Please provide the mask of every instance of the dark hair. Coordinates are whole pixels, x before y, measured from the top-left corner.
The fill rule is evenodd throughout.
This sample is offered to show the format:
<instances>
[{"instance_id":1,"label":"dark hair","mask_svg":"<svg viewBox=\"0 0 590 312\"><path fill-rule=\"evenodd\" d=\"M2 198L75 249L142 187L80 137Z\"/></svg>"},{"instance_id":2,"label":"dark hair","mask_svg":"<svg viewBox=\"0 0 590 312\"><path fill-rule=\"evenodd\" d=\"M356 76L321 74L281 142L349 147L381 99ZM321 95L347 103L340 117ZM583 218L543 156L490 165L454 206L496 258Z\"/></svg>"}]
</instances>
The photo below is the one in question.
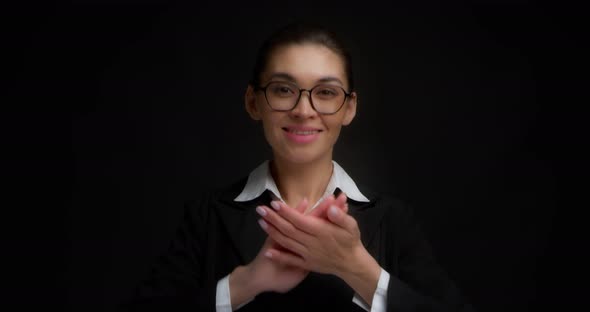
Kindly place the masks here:
<instances>
[{"instance_id":1,"label":"dark hair","mask_svg":"<svg viewBox=\"0 0 590 312\"><path fill-rule=\"evenodd\" d=\"M250 83L253 86L259 86L260 81L260 77L266 66L273 52L279 47L291 44L298 44L309 43L318 44L326 47L342 57L344 65L350 92L354 89L351 59L350 55L342 42L335 33L321 26L311 22L294 22L280 29L265 40L259 49L257 54L252 77Z\"/></svg>"}]
</instances>

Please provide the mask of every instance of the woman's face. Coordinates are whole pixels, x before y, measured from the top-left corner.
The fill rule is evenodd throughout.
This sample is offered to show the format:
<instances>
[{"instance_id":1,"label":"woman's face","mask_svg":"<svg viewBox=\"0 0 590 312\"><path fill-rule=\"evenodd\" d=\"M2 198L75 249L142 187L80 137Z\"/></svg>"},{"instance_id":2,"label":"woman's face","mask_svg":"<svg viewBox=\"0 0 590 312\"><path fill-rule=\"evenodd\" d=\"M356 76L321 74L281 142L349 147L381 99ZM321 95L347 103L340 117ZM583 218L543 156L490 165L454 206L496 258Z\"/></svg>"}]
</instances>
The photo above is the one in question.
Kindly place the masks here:
<instances>
[{"instance_id":1,"label":"woman's face","mask_svg":"<svg viewBox=\"0 0 590 312\"><path fill-rule=\"evenodd\" d=\"M356 112L356 94L352 93L346 100L343 106L335 115L322 115L315 111L310 103L309 92L303 91L298 103L293 110L284 112L272 110L268 105L263 91L255 91L249 85L245 98L247 111L253 119L262 121L265 136L272 148L274 156L296 163L306 163L325 158L332 159L333 147L338 138L342 125L348 125L353 119ZM276 81L294 83L300 88L310 89L319 84L327 84L341 87L348 91L347 78L342 58L337 54L328 48L317 44L292 44L277 48L272 54L261 77L261 86L265 86L270 82Z\"/></svg>"}]
</instances>

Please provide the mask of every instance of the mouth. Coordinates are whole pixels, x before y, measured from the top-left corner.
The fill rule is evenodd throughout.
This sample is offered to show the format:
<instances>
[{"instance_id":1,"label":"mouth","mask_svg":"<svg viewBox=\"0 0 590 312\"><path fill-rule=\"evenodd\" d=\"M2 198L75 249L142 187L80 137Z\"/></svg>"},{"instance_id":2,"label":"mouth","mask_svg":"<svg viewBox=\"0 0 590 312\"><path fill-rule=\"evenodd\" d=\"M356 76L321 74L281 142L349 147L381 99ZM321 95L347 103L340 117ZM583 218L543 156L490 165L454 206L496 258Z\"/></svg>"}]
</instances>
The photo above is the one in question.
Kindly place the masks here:
<instances>
[{"instance_id":1,"label":"mouth","mask_svg":"<svg viewBox=\"0 0 590 312\"><path fill-rule=\"evenodd\" d=\"M322 132L324 130L316 129L297 129L285 127L283 127L282 130L291 134L304 136L317 134L318 133Z\"/></svg>"}]
</instances>

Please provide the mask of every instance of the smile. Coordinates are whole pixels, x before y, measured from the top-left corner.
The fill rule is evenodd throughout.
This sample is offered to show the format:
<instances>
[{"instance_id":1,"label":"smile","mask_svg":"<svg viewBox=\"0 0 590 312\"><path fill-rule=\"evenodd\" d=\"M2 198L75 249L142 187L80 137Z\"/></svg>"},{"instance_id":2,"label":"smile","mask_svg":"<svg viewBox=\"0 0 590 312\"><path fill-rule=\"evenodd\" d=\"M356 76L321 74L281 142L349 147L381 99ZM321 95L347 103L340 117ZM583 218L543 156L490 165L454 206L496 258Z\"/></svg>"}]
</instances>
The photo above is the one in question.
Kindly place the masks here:
<instances>
[{"instance_id":1,"label":"smile","mask_svg":"<svg viewBox=\"0 0 590 312\"><path fill-rule=\"evenodd\" d=\"M284 127L286 128L282 128L287 138L292 142L300 144L305 143L309 143L314 141L318 138L321 131L323 130L315 129L296 129L290 128Z\"/></svg>"},{"instance_id":2,"label":"smile","mask_svg":"<svg viewBox=\"0 0 590 312\"><path fill-rule=\"evenodd\" d=\"M285 131L298 135L312 135L320 132L323 130L300 130L285 128L282 129Z\"/></svg>"}]
</instances>

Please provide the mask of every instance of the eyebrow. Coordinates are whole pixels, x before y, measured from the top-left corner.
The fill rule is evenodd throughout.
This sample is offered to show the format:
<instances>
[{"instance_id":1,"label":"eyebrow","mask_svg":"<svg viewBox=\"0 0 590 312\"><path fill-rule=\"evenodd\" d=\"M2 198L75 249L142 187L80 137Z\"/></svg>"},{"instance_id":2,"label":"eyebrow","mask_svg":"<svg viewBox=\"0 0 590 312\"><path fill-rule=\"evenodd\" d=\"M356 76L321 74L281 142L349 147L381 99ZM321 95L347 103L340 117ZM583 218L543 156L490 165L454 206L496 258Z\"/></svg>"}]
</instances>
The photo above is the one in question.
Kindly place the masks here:
<instances>
[{"instance_id":1,"label":"eyebrow","mask_svg":"<svg viewBox=\"0 0 590 312\"><path fill-rule=\"evenodd\" d=\"M296 82L296 79L291 75L287 73L281 72L276 72L278 73L273 73L269 78L270 81L274 78L278 78L287 80L294 83ZM332 82L337 82L343 86L345 85L343 83L339 78L331 76L327 76L319 79L317 82L321 83Z\"/></svg>"}]
</instances>

